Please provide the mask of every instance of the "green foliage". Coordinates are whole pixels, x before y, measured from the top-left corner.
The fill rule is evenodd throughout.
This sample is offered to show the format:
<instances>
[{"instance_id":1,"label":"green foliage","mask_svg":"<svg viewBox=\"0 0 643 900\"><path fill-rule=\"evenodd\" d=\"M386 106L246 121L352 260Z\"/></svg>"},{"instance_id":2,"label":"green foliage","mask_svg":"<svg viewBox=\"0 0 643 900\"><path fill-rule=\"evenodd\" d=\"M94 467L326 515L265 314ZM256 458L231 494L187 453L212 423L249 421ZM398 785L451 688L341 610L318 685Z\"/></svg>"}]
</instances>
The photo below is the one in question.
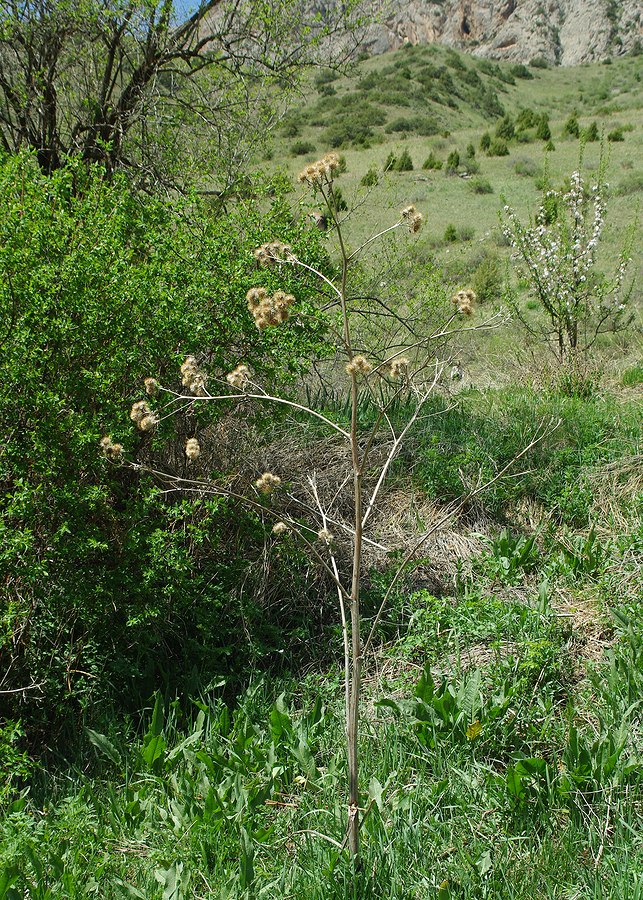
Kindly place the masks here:
<instances>
[{"instance_id":1,"label":"green foliage","mask_svg":"<svg viewBox=\"0 0 643 900\"><path fill-rule=\"evenodd\" d=\"M360 182L361 185L367 187L372 187L378 184L379 178L377 171L373 166L365 173Z\"/></svg>"},{"instance_id":2,"label":"green foliage","mask_svg":"<svg viewBox=\"0 0 643 900\"><path fill-rule=\"evenodd\" d=\"M507 156L509 153L509 149L506 141L501 138L494 138L487 151L488 156Z\"/></svg>"},{"instance_id":3,"label":"green foliage","mask_svg":"<svg viewBox=\"0 0 643 900\"><path fill-rule=\"evenodd\" d=\"M484 132L480 140L480 148L483 152L487 152L491 145L491 136L488 132Z\"/></svg>"},{"instance_id":4,"label":"green foliage","mask_svg":"<svg viewBox=\"0 0 643 900\"><path fill-rule=\"evenodd\" d=\"M502 520L503 512L511 505L528 498L541 504L553 517L574 527L587 527L592 517L592 493L587 477L587 469L622 457L627 448L633 454L636 446L636 425L631 413L621 410L617 416L610 399L584 400L559 396L536 396L524 390L509 390L496 395L493 405L481 404L482 396L474 393L469 402L464 396L462 405L437 417L432 429L421 435L417 456L417 476L430 497L453 498L461 496L467 485L490 477L510 461L525 443L525 437L533 432L533 421L554 419L562 421L554 433L543 443L534 447L520 465L529 472L520 479L506 478L494 484L480 501L487 512Z\"/></svg>"},{"instance_id":5,"label":"green foliage","mask_svg":"<svg viewBox=\"0 0 643 900\"><path fill-rule=\"evenodd\" d=\"M456 173L460 165L460 156L458 150L453 150L449 155L446 162L445 171L446 175L451 175Z\"/></svg>"},{"instance_id":6,"label":"green foliage","mask_svg":"<svg viewBox=\"0 0 643 900\"><path fill-rule=\"evenodd\" d=\"M517 78L525 79L529 80L534 78L533 73L523 64L516 64L510 67L510 71L513 76Z\"/></svg>"},{"instance_id":7,"label":"green foliage","mask_svg":"<svg viewBox=\"0 0 643 900\"><path fill-rule=\"evenodd\" d=\"M598 141L600 139L600 135L597 123L594 120L590 125L583 129L581 133L581 139L586 142L589 143Z\"/></svg>"},{"instance_id":8,"label":"green foliage","mask_svg":"<svg viewBox=\"0 0 643 900\"><path fill-rule=\"evenodd\" d=\"M624 141L624 130L622 127L618 127L607 133L607 137L608 141L613 142L620 142Z\"/></svg>"},{"instance_id":9,"label":"green foliage","mask_svg":"<svg viewBox=\"0 0 643 900\"><path fill-rule=\"evenodd\" d=\"M580 137L580 127L576 113L571 113L567 119L563 128L563 136Z\"/></svg>"},{"instance_id":10,"label":"green foliage","mask_svg":"<svg viewBox=\"0 0 643 900\"><path fill-rule=\"evenodd\" d=\"M412 171L414 167L412 159L408 150L405 148L395 162L393 166L393 170L400 172Z\"/></svg>"},{"instance_id":11,"label":"green foliage","mask_svg":"<svg viewBox=\"0 0 643 900\"><path fill-rule=\"evenodd\" d=\"M489 180L484 178L474 178L470 183L471 190L477 194L492 194L494 190L493 186Z\"/></svg>"},{"instance_id":12,"label":"green foliage","mask_svg":"<svg viewBox=\"0 0 643 900\"><path fill-rule=\"evenodd\" d=\"M127 412L150 372L178 383L178 366L189 352L208 352L211 371L224 374L243 359L269 383L302 373L310 354L322 348L323 332L305 285L281 278L280 284L295 292L308 324L294 323L279 333L258 334L245 308L245 293L256 281L252 248L278 234L322 266L326 265L318 234L303 221L295 224L283 197L256 197L229 214L209 215L195 203L142 202L119 177L108 182L76 165L45 178L31 156L5 158L0 168L0 310L4 343L0 366L4 388L0 402L0 428L7 437L0 463L0 578L7 587L0 650L9 676L5 688L38 685L37 689L3 698L30 735L90 703L95 710L118 693L134 701L163 678L169 683L191 677L202 667L224 670L241 658L232 654L241 617L270 643L270 621L258 607L242 610L234 599L239 582L252 571L252 546L264 540L255 520L219 500L165 499L153 482L105 463L98 445L108 426L133 458L150 460L165 453L179 472L185 472L184 439L208 421L190 414L178 419L176 430L164 424L153 438L133 435Z\"/></svg>"},{"instance_id":13,"label":"green foliage","mask_svg":"<svg viewBox=\"0 0 643 900\"><path fill-rule=\"evenodd\" d=\"M515 135L515 128L513 120L508 114L497 124L495 131L495 137L502 139L505 141L511 141Z\"/></svg>"},{"instance_id":14,"label":"green foliage","mask_svg":"<svg viewBox=\"0 0 643 900\"><path fill-rule=\"evenodd\" d=\"M542 113L537 117L536 132L536 137L538 140L549 141L551 138L551 131L548 117L546 113Z\"/></svg>"},{"instance_id":15,"label":"green foliage","mask_svg":"<svg viewBox=\"0 0 643 900\"><path fill-rule=\"evenodd\" d=\"M453 243L458 241L458 232L455 225L451 222L446 228L444 234L443 239L445 243Z\"/></svg>"},{"instance_id":16,"label":"green foliage","mask_svg":"<svg viewBox=\"0 0 643 900\"><path fill-rule=\"evenodd\" d=\"M443 164L441 160L437 158L437 157L432 149L424 162L422 168L425 170L440 170Z\"/></svg>"},{"instance_id":17,"label":"green foliage","mask_svg":"<svg viewBox=\"0 0 643 900\"><path fill-rule=\"evenodd\" d=\"M315 152L315 145L308 141L302 140L295 142L291 147L291 155L296 156L310 154Z\"/></svg>"},{"instance_id":18,"label":"green foliage","mask_svg":"<svg viewBox=\"0 0 643 900\"><path fill-rule=\"evenodd\" d=\"M500 302L504 286L503 268L499 257L494 253L485 253L483 257L471 275L471 286L476 294L479 304Z\"/></svg>"}]
</instances>

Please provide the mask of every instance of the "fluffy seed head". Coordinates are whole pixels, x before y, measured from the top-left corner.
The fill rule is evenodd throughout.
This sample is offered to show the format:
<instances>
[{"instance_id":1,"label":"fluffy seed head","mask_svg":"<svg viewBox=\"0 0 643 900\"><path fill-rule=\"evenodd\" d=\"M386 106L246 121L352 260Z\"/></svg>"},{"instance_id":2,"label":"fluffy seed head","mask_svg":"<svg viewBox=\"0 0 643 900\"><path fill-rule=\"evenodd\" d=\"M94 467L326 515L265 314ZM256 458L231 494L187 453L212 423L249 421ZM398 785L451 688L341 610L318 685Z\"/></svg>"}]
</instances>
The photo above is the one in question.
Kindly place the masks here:
<instances>
[{"instance_id":1,"label":"fluffy seed head","mask_svg":"<svg viewBox=\"0 0 643 900\"><path fill-rule=\"evenodd\" d=\"M144 380L144 384L145 392L150 396L154 397L158 394L159 388L159 384L157 380L153 378L149 377Z\"/></svg>"},{"instance_id":2,"label":"fluffy seed head","mask_svg":"<svg viewBox=\"0 0 643 900\"><path fill-rule=\"evenodd\" d=\"M290 530L288 526L283 521L279 521L273 525L272 534L276 536L282 535Z\"/></svg>"},{"instance_id":3,"label":"fluffy seed head","mask_svg":"<svg viewBox=\"0 0 643 900\"><path fill-rule=\"evenodd\" d=\"M367 375L372 370L372 366L363 355L355 355L345 367L348 375Z\"/></svg>"},{"instance_id":4,"label":"fluffy seed head","mask_svg":"<svg viewBox=\"0 0 643 900\"><path fill-rule=\"evenodd\" d=\"M195 460L199 457L201 450L199 442L196 438L191 438L186 441L185 451L187 458L191 461Z\"/></svg>"},{"instance_id":5,"label":"fluffy seed head","mask_svg":"<svg viewBox=\"0 0 643 900\"><path fill-rule=\"evenodd\" d=\"M390 375L394 378L399 378L405 375L409 366L409 360L405 357L399 357L390 363Z\"/></svg>"},{"instance_id":6,"label":"fluffy seed head","mask_svg":"<svg viewBox=\"0 0 643 900\"><path fill-rule=\"evenodd\" d=\"M456 308L457 312L463 315L468 316L472 315L477 298L475 292L470 289L458 291L452 298L452 303Z\"/></svg>"},{"instance_id":7,"label":"fluffy seed head","mask_svg":"<svg viewBox=\"0 0 643 900\"><path fill-rule=\"evenodd\" d=\"M324 183L330 184L332 182L334 175L340 168L340 159L337 153L330 152L319 160L306 166L300 173L298 177L299 182L307 184L315 188Z\"/></svg>"},{"instance_id":8,"label":"fluffy seed head","mask_svg":"<svg viewBox=\"0 0 643 900\"><path fill-rule=\"evenodd\" d=\"M417 233L421 228L423 220L422 214L417 211L414 205L410 205L402 209L400 214L402 219L407 222L409 229L412 233Z\"/></svg>"},{"instance_id":9,"label":"fluffy seed head","mask_svg":"<svg viewBox=\"0 0 643 900\"><path fill-rule=\"evenodd\" d=\"M153 413L149 413L141 418L137 423L137 427L144 432L152 432L156 427L159 421L157 416Z\"/></svg>"},{"instance_id":10,"label":"fluffy seed head","mask_svg":"<svg viewBox=\"0 0 643 900\"><path fill-rule=\"evenodd\" d=\"M134 422L138 424L141 420L143 418L151 413L151 411L147 401L143 400L133 403L130 413L130 419Z\"/></svg>"},{"instance_id":11,"label":"fluffy seed head","mask_svg":"<svg viewBox=\"0 0 643 900\"><path fill-rule=\"evenodd\" d=\"M281 483L280 477L268 472L264 472L255 482L255 486L260 493L269 494L273 492Z\"/></svg>"},{"instance_id":12,"label":"fluffy seed head","mask_svg":"<svg viewBox=\"0 0 643 900\"><path fill-rule=\"evenodd\" d=\"M271 297L264 288L255 288L247 293L248 308L254 319L258 329L262 330L269 326L276 326L288 320L289 316L289 308L295 301L295 297L280 290L276 291Z\"/></svg>"},{"instance_id":13,"label":"fluffy seed head","mask_svg":"<svg viewBox=\"0 0 643 900\"><path fill-rule=\"evenodd\" d=\"M226 381L233 387L240 389L244 389L247 384L249 377L249 370L247 366L243 364L239 364L236 368L226 375Z\"/></svg>"},{"instance_id":14,"label":"fluffy seed head","mask_svg":"<svg viewBox=\"0 0 643 900\"><path fill-rule=\"evenodd\" d=\"M295 259L294 255L290 246L279 241L272 241L263 244L254 250L254 256L258 265L264 267L272 266L276 263L286 261L291 261Z\"/></svg>"},{"instance_id":15,"label":"fluffy seed head","mask_svg":"<svg viewBox=\"0 0 643 900\"><path fill-rule=\"evenodd\" d=\"M328 529L322 528L317 534L318 539L327 546L329 546L333 543L334 539L334 535Z\"/></svg>"},{"instance_id":16,"label":"fluffy seed head","mask_svg":"<svg viewBox=\"0 0 643 900\"><path fill-rule=\"evenodd\" d=\"M123 448L120 443L113 443L110 436L106 436L101 439L100 444L101 449L106 458L114 460L118 459L122 456Z\"/></svg>"}]
</instances>

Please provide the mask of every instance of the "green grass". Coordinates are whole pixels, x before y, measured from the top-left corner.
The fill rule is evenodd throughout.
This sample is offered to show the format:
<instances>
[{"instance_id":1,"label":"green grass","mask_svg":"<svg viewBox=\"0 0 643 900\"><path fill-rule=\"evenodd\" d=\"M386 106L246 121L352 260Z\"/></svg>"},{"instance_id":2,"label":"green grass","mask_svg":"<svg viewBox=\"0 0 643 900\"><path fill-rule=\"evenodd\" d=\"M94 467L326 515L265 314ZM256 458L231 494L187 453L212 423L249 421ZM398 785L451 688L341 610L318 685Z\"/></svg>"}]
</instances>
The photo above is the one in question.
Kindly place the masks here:
<instances>
[{"instance_id":1,"label":"green grass","mask_svg":"<svg viewBox=\"0 0 643 900\"><path fill-rule=\"evenodd\" d=\"M426 229L418 238L418 252L428 257L436 254L435 241L452 222L457 229L474 225L473 243L437 249L439 263L450 265L454 256L466 263L480 247L498 245L498 215L505 198L524 220L536 212L540 196L536 175L544 170L557 185L579 165L579 139L563 135L564 125L571 112L577 112L581 131L595 121L601 135L625 125L624 142L609 144L608 179L613 188L601 252L604 263L617 259L628 227L637 219L641 196L640 172L643 167L643 97L639 57L616 58L611 66L585 65L573 68L530 68L533 79L511 77L511 65L480 60L434 45L408 48L362 61L349 76L333 80L333 96L326 96L313 87L305 105L290 111L285 127L278 133L274 158L285 162L289 176L295 178L304 159L289 161L292 141L282 135L295 124L298 135L317 147L311 158L328 150L334 141L332 129L345 135L339 146L348 166L341 185L349 205L361 202L367 189L361 183L371 169L380 174L375 203L364 203L354 224L353 241L361 240L396 218L400 207L412 202L426 215ZM508 156L487 156L478 146L485 130L492 134L504 112L514 118L525 108L548 115L555 151L546 153L544 140L536 140L534 126L522 132L523 140L510 140ZM446 159L456 149L463 161L468 144L476 147L477 181L493 188L477 191L468 178L446 175ZM383 173L390 153L398 158L406 150L414 163L413 171ZM585 144L582 165L586 174L598 169L601 141ZM443 170L422 169L430 154L443 163Z\"/></svg>"},{"instance_id":2,"label":"green grass","mask_svg":"<svg viewBox=\"0 0 643 900\"><path fill-rule=\"evenodd\" d=\"M398 898L640 899L643 862L640 699L643 688L643 630L640 617L642 514L635 464L641 430L627 395L586 401L541 397L525 390L492 390L464 395L460 410L447 410L416 436L417 477L431 488L427 472L445 479L467 475L457 454L477 446L497 467L536 417L556 411L564 425L529 464L530 474L517 489L510 480L484 500L487 511L503 505L512 523L489 531L481 549L438 594L408 582L393 600L373 656L368 658L361 734L363 866L356 879L343 851L346 770L340 661L297 678L259 677L232 703L224 704L225 679L190 702L155 696L138 723L107 714L103 733L85 732L85 748L70 761L54 755L31 773L16 757L0 817L0 898L59 898L304 898L308 900ZM561 506L561 473L572 485L592 485L573 499L585 527L570 528L573 519ZM531 532L517 514L521 503L538 500L551 518ZM378 580L372 576L365 597L365 629L378 601ZM437 447L448 470L424 458ZM327 623L329 641L337 638L336 622ZM627 470L626 447L634 464ZM585 525L600 514L593 530ZM612 520L604 503L610 496Z\"/></svg>"}]
</instances>

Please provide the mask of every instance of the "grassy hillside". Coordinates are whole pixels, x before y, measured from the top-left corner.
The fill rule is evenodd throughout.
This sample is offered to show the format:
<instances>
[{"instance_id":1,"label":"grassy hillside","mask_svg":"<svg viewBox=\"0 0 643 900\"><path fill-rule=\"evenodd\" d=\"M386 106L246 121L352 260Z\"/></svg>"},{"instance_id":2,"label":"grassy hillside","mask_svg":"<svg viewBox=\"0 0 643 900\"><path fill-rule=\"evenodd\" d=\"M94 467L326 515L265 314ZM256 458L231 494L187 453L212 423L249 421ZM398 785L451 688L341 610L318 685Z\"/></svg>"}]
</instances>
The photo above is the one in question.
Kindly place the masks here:
<instances>
[{"instance_id":1,"label":"grassy hillside","mask_svg":"<svg viewBox=\"0 0 643 900\"><path fill-rule=\"evenodd\" d=\"M611 63L547 69L489 62L434 45L411 47L360 62L350 77L337 77L332 73L319 74L303 104L288 113L281 127L273 156L294 178L305 163L334 146L346 159L347 171L342 180L342 192L349 205L360 203L367 188L362 181L380 182L374 203L366 204L355 224L355 241L377 230L383 216L405 204L413 203L426 214L427 227L419 242L418 258L436 256L453 282L470 277L485 254L505 258L506 253L498 227L498 214L505 198L523 217L536 212L546 174L555 186L579 166L580 139L564 131L570 116L576 114L581 136L585 133L582 167L586 175L596 171L601 153L605 155L611 195L602 251L606 260L616 259L628 227L636 220L643 189L643 87L641 83L641 57L621 58ZM490 155L479 147L485 131L493 141L506 116L510 117L516 136L506 141L507 156ZM385 170L392 154L397 161L407 151L414 167L411 171ZM538 123L529 124L529 109L538 117L546 116L552 144L538 136ZM447 174L448 159L456 151L461 161L455 172ZM423 168L431 156L442 168ZM475 151L475 157L467 156L469 146ZM449 225L451 240L444 240Z\"/></svg>"}]
</instances>

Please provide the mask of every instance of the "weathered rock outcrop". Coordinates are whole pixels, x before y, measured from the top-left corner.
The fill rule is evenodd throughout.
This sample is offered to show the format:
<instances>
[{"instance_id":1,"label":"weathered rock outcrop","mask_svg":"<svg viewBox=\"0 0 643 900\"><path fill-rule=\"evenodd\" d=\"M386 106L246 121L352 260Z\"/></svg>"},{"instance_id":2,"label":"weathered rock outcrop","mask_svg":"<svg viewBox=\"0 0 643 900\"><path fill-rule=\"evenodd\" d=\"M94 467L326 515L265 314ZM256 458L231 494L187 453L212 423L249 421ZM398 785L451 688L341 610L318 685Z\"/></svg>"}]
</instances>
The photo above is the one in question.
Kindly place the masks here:
<instances>
[{"instance_id":1,"label":"weathered rock outcrop","mask_svg":"<svg viewBox=\"0 0 643 900\"><path fill-rule=\"evenodd\" d=\"M376 53L397 48L407 42L412 44L438 42L470 51L475 55L526 63L540 56L552 64L575 65L622 54L643 43L643 10L638 0L442 0L438 2L415 0L408 2L394 0L386 5L377 23L369 28L366 43L369 50Z\"/></svg>"}]
</instances>

